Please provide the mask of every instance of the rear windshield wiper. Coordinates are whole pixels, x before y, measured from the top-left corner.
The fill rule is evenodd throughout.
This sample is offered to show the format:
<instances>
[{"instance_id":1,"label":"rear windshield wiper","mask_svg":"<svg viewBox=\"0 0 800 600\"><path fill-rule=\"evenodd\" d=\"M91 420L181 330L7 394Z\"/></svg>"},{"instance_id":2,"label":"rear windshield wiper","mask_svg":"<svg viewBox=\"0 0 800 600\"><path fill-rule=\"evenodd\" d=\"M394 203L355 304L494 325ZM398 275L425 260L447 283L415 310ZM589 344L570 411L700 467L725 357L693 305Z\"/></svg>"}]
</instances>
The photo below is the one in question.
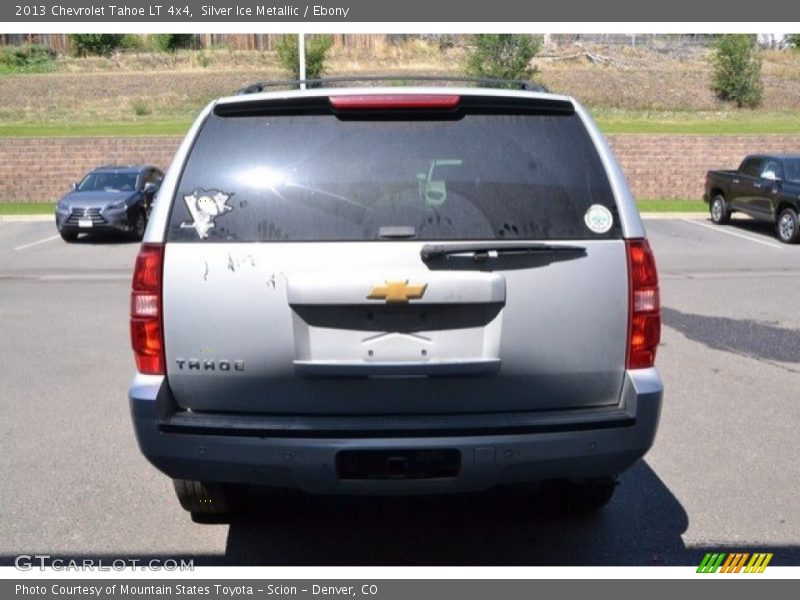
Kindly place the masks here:
<instances>
[{"instance_id":1,"label":"rear windshield wiper","mask_svg":"<svg viewBox=\"0 0 800 600\"><path fill-rule=\"evenodd\" d=\"M420 256L424 262L445 258L452 255L471 254L473 259L477 261L489 258L490 253L494 252L500 255L540 255L569 254L578 255L586 253L586 248L581 246L567 245L554 245L543 243L513 242L471 242L473 243L449 244L427 244L420 250Z\"/></svg>"}]
</instances>

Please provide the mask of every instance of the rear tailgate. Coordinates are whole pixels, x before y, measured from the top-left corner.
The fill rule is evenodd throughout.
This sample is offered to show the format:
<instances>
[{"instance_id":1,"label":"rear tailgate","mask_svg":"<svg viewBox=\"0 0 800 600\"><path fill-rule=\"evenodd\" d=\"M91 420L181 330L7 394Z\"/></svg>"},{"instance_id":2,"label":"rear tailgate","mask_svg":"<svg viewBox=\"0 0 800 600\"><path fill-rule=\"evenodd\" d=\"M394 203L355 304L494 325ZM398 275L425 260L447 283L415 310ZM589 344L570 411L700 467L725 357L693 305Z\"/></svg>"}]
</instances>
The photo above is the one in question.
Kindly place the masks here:
<instances>
[{"instance_id":1,"label":"rear tailgate","mask_svg":"<svg viewBox=\"0 0 800 600\"><path fill-rule=\"evenodd\" d=\"M474 97L410 108L387 103L340 111L323 98L293 104L262 102L220 106L203 126L181 176L168 226L164 268L163 306L168 382L179 405L199 411L275 414L417 414L482 413L617 405L624 375L628 311L627 264L620 224L608 179L589 135L569 103ZM424 260L426 247L476 243L484 247Z\"/></svg>"}]
</instances>

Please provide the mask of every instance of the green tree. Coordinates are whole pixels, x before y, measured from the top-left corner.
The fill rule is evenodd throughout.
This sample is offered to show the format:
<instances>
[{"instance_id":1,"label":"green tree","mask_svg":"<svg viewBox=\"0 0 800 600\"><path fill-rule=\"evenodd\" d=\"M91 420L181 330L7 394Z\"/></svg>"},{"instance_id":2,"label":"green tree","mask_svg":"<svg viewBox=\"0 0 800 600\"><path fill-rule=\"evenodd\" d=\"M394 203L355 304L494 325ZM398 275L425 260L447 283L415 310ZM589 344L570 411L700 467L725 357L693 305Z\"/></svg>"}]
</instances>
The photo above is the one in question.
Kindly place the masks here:
<instances>
[{"instance_id":1,"label":"green tree","mask_svg":"<svg viewBox=\"0 0 800 600\"><path fill-rule=\"evenodd\" d=\"M121 46L125 36L121 34L69 34L73 53L78 56L96 55L105 56L109 55Z\"/></svg>"},{"instance_id":2,"label":"green tree","mask_svg":"<svg viewBox=\"0 0 800 600\"><path fill-rule=\"evenodd\" d=\"M787 37L787 44L791 47L797 50L800 50L800 34L797 33L793 34L789 34Z\"/></svg>"},{"instance_id":3,"label":"green tree","mask_svg":"<svg viewBox=\"0 0 800 600\"><path fill-rule=\"evenodd\" d=\"M757 50L754 37L746 34L722 35L716 42L713 60L713 75L711 88L721 100L736 102L738 107L757 107L761 102L763 94L763 85L761 79L761 60Z\"/></svg>"},{"instance_id":4,"label":"green tree","mask_svg":"<svg viewBox=\"0 0 800 600\"><path fill-rule=\"evenodd\" d=\"M324 73L326 55L332 44L332 38L327 35L306 37L305 53L306 61L306 79L320 79ZM281 66L288 71L293 79L300 79L298 35L284 35L276 45L276 49Z\"/></svg>"},{"instance_id":5,"label":"green tree","mask_svg":"<svg viewBox=\"0 0 800 600\"><path fill-rule=\"evenodd\" d=\"M161 52L175 52L177 49L190 47L194 39L193 34L155 34L152 37L154 47Z\"/></svg>"},{"instance_id":6,"label":"green tree","mask_svg":"<svg viewBox=\"0 0 800 600\"><path fill-rule=\"evenodd\" d=\"M474 36L474 47L469 53L466 69L467 74L476 77L498 79L531 79L536 72L535 68L531 63L532 59L537 55L541 47L541 40L537 37L521 34L480 34Z\"/></svg>"}]
</instances>

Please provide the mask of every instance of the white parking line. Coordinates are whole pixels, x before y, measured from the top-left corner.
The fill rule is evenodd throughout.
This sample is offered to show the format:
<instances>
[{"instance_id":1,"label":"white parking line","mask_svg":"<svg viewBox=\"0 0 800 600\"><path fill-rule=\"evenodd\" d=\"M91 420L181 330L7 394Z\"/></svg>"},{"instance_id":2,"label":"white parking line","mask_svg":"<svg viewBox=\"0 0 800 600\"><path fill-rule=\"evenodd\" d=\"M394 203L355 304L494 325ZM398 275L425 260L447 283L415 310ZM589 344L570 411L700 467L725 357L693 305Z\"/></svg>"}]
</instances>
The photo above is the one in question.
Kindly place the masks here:
<instances>
[{"instance_id":1,"label":"white parking line","mask_svg":"<svg viewBox=\"0 0 800 600\"><path fill-rule=\"evenodd\" d=\"M23 250L24 249L44 243L60 238L60 235L56 235L26 244L18 246L13 249L15 251Z\"/></svg>"},{"instance_id":2,"label":"white parking line","mask_svg":"<svg viewBox=\"0 0 800 600\"><path fill-rule=\"evenodd\" d=\"M685 219L681 219L681 221L706 228L716 232L725 234L744 239L749 241L780 250L785 247L780 245L779 244L751 237L738 232L715 225L711 225L697 220Z\"/></svg>"},{"instance_id":3,"label":"white parking line","mask_svg":"<svg viewBox=\"0 0 800 600\"><path fill-rule=\"evenodd\" d=\"M131 278L131 273L114 274L76 274L72 275L54 274L45 274L36 277L36 279L43 281L129 281Z\"/></svg>"}]
</instances>

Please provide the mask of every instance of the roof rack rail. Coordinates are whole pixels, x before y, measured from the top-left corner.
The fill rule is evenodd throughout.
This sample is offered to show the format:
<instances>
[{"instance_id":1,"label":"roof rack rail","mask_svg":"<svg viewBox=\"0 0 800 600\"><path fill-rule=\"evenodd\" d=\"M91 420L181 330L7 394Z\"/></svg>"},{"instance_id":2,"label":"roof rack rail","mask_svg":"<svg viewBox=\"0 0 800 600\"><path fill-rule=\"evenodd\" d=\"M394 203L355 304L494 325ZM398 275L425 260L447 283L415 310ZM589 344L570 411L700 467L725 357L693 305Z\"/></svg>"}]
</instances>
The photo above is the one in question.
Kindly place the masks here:
<instances>
[{"instance_id":1,"label":"roof rack rail","mask_svg":"<svg viewBox=\"0 0 800 600\"><path fill-rule=\"evenodd\" d=\"M389 76L342 76L313 79L296 79L256 82L237 91L235 95L243 95L264 92L267 88L282 87L298 87L305 85L311 87L323 87L331 84L371 82L447 82L476 84L491 87L510 87L526 91L542 92L547 93L548 89L542 85L523 80L487 78L419 75L391 75Z\"/></svg>"},{"instance_id":2,"label":"roof rack rail","mask_svg":"<svg viewBox=\"0 0 800 600\"><path fill-rule=\"evenodd\" d=\"M110 163L95 167L95 170L100 169L126 169L143 166L141 164L135 163L122 164L116 163Z\"/></svg>"}]
</instances>

